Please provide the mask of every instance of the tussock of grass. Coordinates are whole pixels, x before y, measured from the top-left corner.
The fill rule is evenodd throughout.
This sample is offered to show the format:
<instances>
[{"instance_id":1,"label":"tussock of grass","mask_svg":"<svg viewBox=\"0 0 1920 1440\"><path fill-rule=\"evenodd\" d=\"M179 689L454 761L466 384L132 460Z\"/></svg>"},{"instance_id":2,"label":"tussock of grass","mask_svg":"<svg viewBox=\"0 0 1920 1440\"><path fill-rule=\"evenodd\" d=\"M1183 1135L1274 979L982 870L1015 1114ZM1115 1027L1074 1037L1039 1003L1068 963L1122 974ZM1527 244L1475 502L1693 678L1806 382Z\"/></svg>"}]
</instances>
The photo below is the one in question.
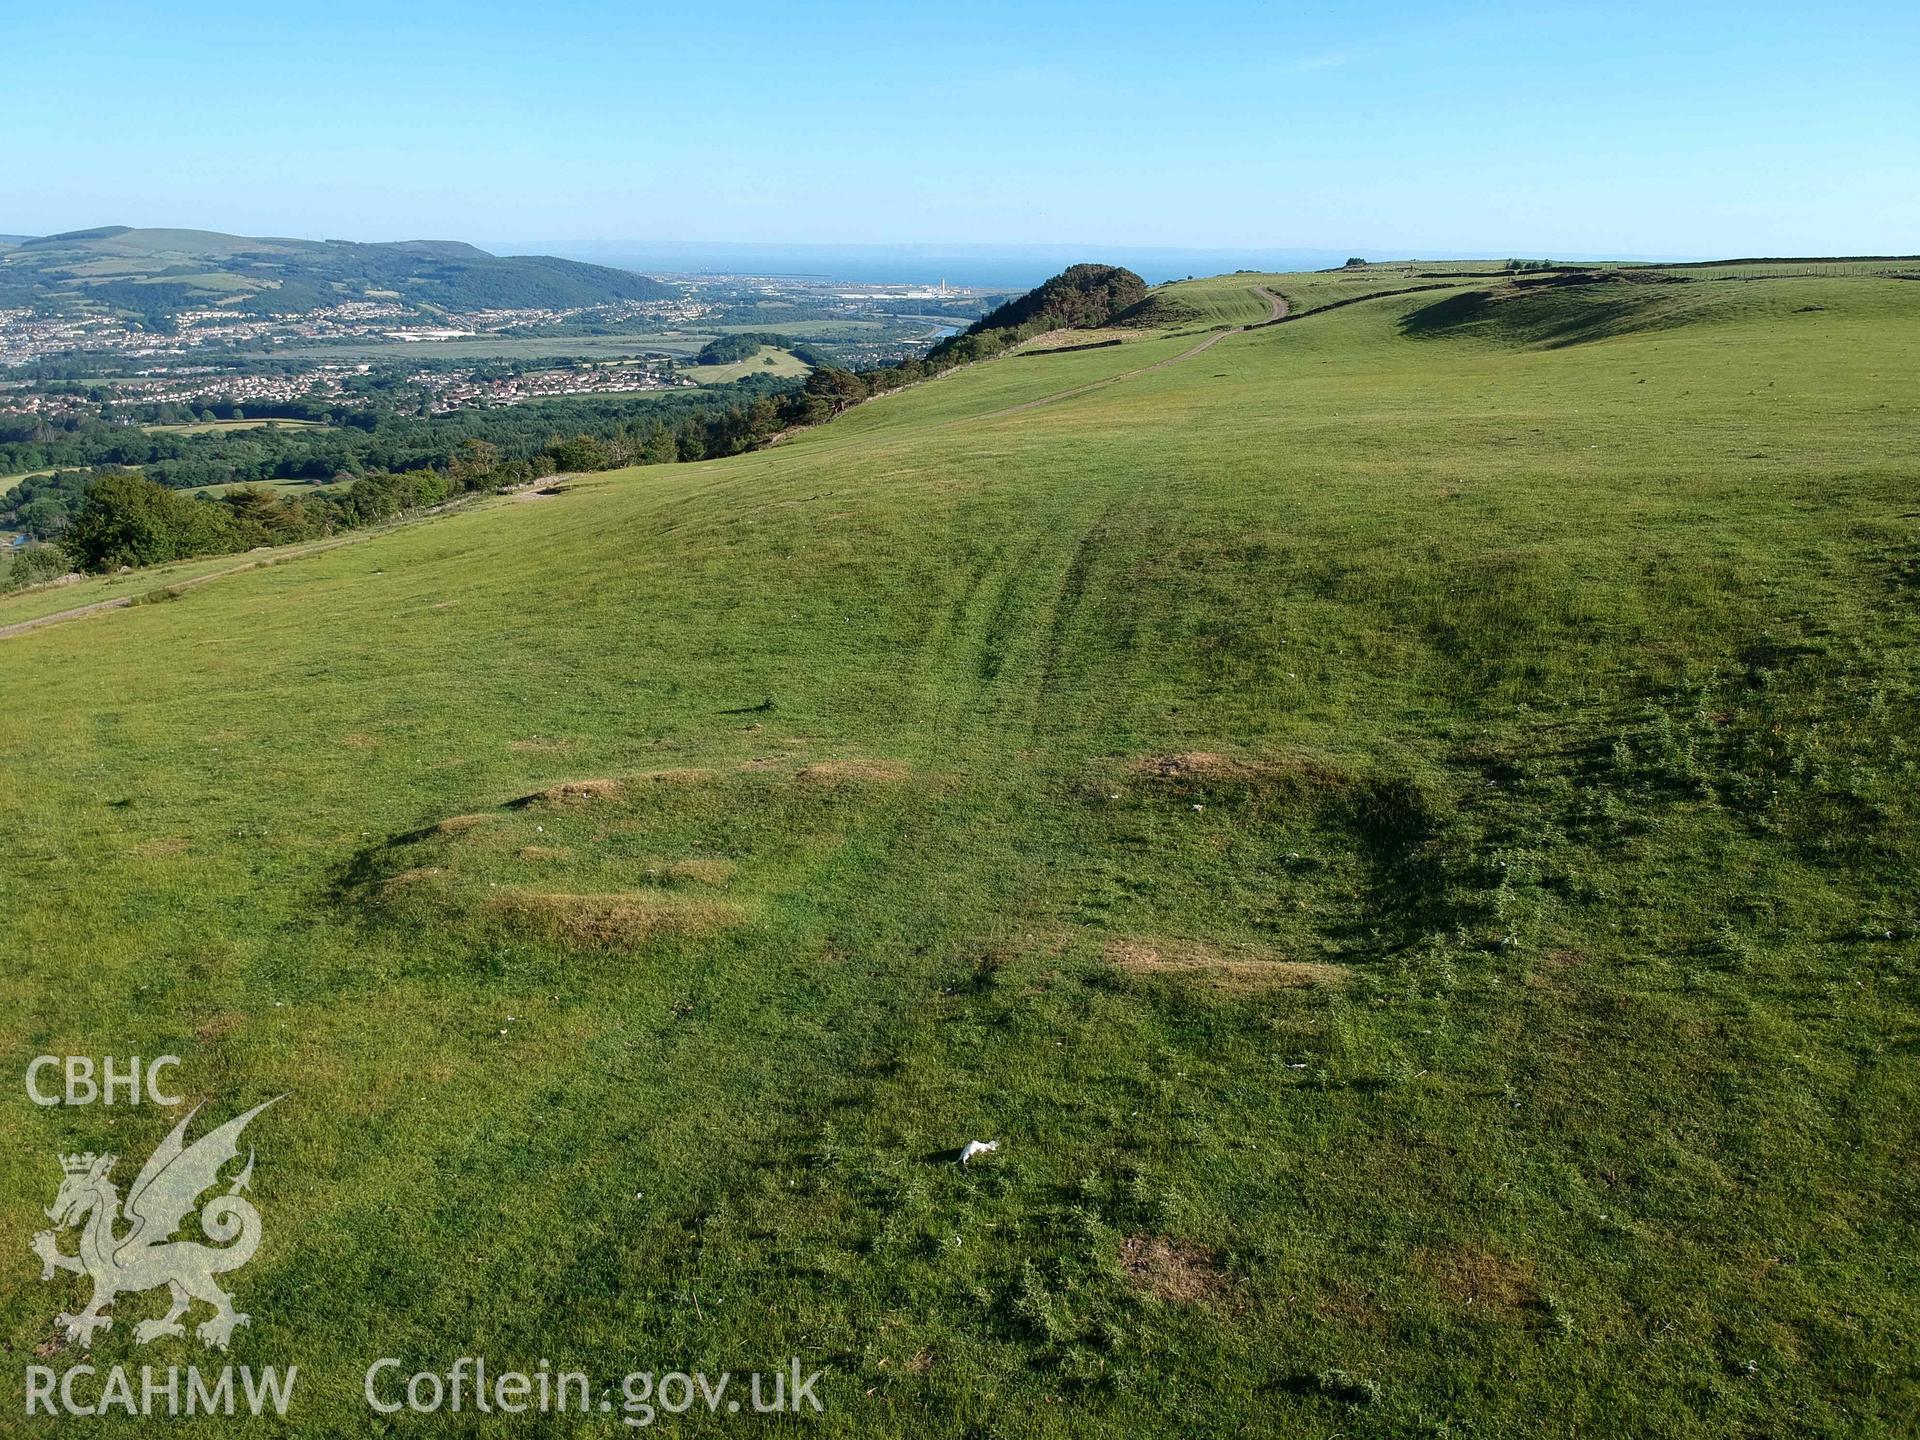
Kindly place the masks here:
<instances>
[{"instance_id":1,"label":"tussock of grass","mask_svg":"<svg viewBox=\"0 0 1920 1440\"><path fill-rule=\"evenodd\" d=\"M802 784L832 785L844 783L899 783L912 778L914 772L911 767L899 762L879 759L839 759L816 762L801 768L794 777Z\"/></svg>"},{"instance_id":2,"label":"tussock of grass","mask_svg":"<svg viewBox=\"0 0 1920 1440\"><path fill-rule=\"evenodd\" d=\"M1347 967L1327 963L1258 958L1241 953L1223 952L1195 941L1153 941L1122 939L1110 942L1104 950L1106 960L1118 970L1132 976L1189 981L1209 989L1233 993L1249 993L1273 989L1344 986L1352 974Z\"/></svg>"},{"instance_id":3,"label":"tussock of grass","mask_svg":"<svg viewBox=\"0 0 1920 1440\"><path fill-rule=\"evenodd\" d=\"M1132 1235L1122 1238L1118 1254L1121 1267L1132 1287L1164 1303L1187 1305L1219 1301L1231 1293L1232 1283L1215 1250L1191 1241L1158 1236Z\"/></svg>"},{"instance_id":4,"label":"tussock of grass","mask_svg":"<svg viewBox=\"0 0 1920 1440\"><path fill-rule=\"evenodd\" d=\"M445 867L434 865L421 865L407 868L385 878L382 884L383 891L389 894L406 890L443 877L447 874Z\"/></svg>"},{"instance_id":5,"label":"tussock of grass","mask_svg":"<svg viewBox=\"0 0 1920 1440\"><path fill-rule=\"evenodd\" d=\"M227 1010L212 1015L195 1026L194 1037L203 1044L214 1044L245 1029L249 1018L243 1011Z\"/></svg>"},{"instance_id":6,"label":"tussock of grass","mask_svg":"<svg viewBox=\"0 0 1920 1440\"><path fill-rule=\"evenodd\" d=\"M483 913L506 929L526 932L575 947L632 950L662 939L708 935L744 923L746 912L738 905L715 901L692 901L659 893L573 894L508 889L488 897Z\"/></svg>"},{"instance_id":7,"label":"tussock of grass","mask_svg":"<svg viewBox=\"0 0 1920 1440\"><path fill-rule=\"evenodd\" d=\"M1212 778L1237 777L1248 772L1247 764L1217 752L1201 751L1187 751L1139 758L1129 766L1135 773L1161 779Z\"/></svg>"},{"instance_id":8,"label":"tussock of grass","mask_svg":"<svg viewBox=\"0 0 1920 1440\"><path fill-rule=\"evenodd\" d=\"M1441 1249L1423 1248L1416 1252L1416 1265L1448 1302L1487 1317L1510 1319L1539 1304L1540 1298L1531 1266L1501 1256L1482 1247L1467 1245Z\"/></svg>"},{"instance_id":9,"label":"tussock of grass","mask_svg":"<svg viewBox=\"0 0 1920 1440\"><path fill-rule=\"evenodd\" d=\"M522 809L538 805L566 805L607 798L619 794L625 786L619 779L587 779L562 782L509 802L510 808Z\"/></svg>"},{"instance_id":10,"label":"tussock of grass","mask_svg":"<svg viewBox=\"0 0 1920 1440\"><path fill-rule=\"evenodd\" d=\"M715 779L716 772L710 768L700 767L681 767L649 771L634 777L634 784L673 785L703 785Z\"/></svg>"},{"instance_id":11,"label":"tussock of grass","mask_svg":"<svg viewBox=\"0 0 1920 1440\"><path fill-rule=\"evenodd\" d=\"M670 880L714 887L725 886L732 880L738 869L732 861L715 858L689 858L677 861L665 867L664 874Z\"/></svg>"},{"instance_id":12,"label":"tussock of grass","mask_svg":"<svg viewBox=\"0 0 1920 1440\"><path fill-rule=\"evenodd\" d=\"M1127 767L1137 775L1170 782L1225 782L1241 785L1294 783L1332 789L1353 784L1356 778L1330 757L1300 753L1239 758L1213 751L1185 751L1141 757Z\"/></svg>"}]
</instances>

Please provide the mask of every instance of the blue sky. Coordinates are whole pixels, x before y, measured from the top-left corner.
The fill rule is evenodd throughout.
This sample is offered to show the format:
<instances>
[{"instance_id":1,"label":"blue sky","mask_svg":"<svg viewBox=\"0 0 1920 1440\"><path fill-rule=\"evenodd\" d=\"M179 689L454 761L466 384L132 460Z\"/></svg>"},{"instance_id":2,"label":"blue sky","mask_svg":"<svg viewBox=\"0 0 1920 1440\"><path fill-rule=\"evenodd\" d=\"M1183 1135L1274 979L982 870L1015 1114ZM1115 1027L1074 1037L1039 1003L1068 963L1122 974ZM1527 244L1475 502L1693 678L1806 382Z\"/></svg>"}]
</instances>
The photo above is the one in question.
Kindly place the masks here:
<instances>
[{"instance_id":1,"label":"blue sky","mask_svg":"<svg viewBox=\"0 0 1920 1440\"><path fill-rule=\"evenodd\" d=\"M1042 243L1577 255L1880 253L1920 249L1920 4L1543 6L1046 3L895 4L409 3L115 5L9 4L0 20L0 232L37 233L113 222L359 239L430 237L577 247L629 240Z\"/></svg>"}]
</instances>

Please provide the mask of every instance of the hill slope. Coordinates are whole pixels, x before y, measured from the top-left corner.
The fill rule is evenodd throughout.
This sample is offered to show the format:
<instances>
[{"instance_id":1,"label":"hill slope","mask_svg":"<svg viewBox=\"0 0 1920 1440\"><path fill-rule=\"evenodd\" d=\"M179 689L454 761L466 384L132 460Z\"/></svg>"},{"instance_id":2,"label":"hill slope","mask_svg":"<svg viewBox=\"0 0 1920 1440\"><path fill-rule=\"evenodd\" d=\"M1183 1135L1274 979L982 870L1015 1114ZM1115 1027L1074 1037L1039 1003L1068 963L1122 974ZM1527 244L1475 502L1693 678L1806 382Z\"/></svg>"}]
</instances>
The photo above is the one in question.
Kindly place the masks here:
<instances>
[{"instance_id":1,"label":"hill slope","mask_svg":"<svg viewBox=\"0 0 1920 1440\"><path fill-rule=\"evenodd\" d=\"M624 1369L826 1367L820 1434L1134 1434L1191 1434L1900 1434L1914 1408L1916 1072L1920 532L1912 515L1920 284L1869 279L1756 282L1690 293L1767 298L1711 320L1541 345L1560 300L1518 296L1496 329L1422 324L1438 294L1380 297L1196 346L1190 334L988 363L867 404L770 452L584 479L3 642L1 1025L14 1052L183 1054L182 1083L224 1115L291 1090L258 1129L254 1191L274 1241L235 1281L254 1323L234 1337L235 1362L301 1365L294 1434L352 1431L368 1354L452 1357ZM60 1178L52 1152L107 1144L143 1157L174 1117L34 1110L0 1108L15 1234L32 1233ZM83 1291L21 1282L0 1296L8 1343L29 1350ZM129 1321L158 1312L132 1297L93 1362L138 1364ZM966 1139L1000 1138L1001 1153L963 1172L951 1156Z\"/></svg>"},{"instance_id":2,"label":"hill slope","mask_svg":"<svg viewBox=\"0 0 1920 1440\"><path fill-rule=\"evenodd\" d=\"M26 240L0 254L0 305L108 309L158 316L215 304L250 310L297 313L350 300L377 299L439 309L556 308L671 297L674 287L632 272L545 256L499 257L459 242L414 241L379 244L229 236L212 232L111 226Z\"/></svg>"}]
</instances>

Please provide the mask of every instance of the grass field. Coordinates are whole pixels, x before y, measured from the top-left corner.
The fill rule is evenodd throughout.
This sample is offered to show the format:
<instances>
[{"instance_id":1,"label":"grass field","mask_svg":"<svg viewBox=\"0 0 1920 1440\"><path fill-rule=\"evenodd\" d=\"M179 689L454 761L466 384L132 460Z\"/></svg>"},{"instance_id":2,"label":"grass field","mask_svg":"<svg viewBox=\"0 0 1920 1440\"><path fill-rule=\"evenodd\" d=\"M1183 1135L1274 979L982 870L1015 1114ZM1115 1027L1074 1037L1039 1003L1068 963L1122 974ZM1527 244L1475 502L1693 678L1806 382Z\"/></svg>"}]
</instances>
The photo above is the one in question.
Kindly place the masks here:
<instances>
[{"instance_id":1,"label":"grass field","mask_svg":"<svg viewBox=\"0 0 1920 1440\"><path fill-rule=\"evenodd\" d=\"M1649 267L1662 273L1690 279L1743 279L1920 276L1920 257L1909 256L1859 260L1760 260Z\"/></svg>"},{"instance_id":2,"label":"grass field","mask_svg":"<svg viewBox=\"0 0 1920 1440\"><path fill-rule=\"evenodd\" d=\"M1125 325L1160 323L1169 326L1248 325L1266 320L1271 305L1257 294L1256 286L1276 286L1281 278L1276 275L1238 274L1170 283L1156 288L1144 303L1118 323ZM1290 277L1300 284L1306 277Z\"/></svg>"},{"instance_id":3,"label":"grass field","mask_svg":"<svg viewBox=\"0 0 1920 1440\"><path fill-rule=\"evenodd\" d=\"M1920 975L1919 284L1861 276L1511 292L1488 280L1308 313L1360 286L1422 283L1386 275L1266 277L1305 317L1195 347L1195 334L983 364L869 403L767 452L586 478L547 498L504 500L145 604L3 640L0 1025L14 1054L180 1054L179 1085L217 1120L289 1091L249 1132L266 1243L231 1285L251 1315L233 1360L301 1367L289 1434L620 1433L615 1421L388 1424L360 1398L368 1361L625 1370L826 1368L818 1435L1908 1436L1920 1407ZM37 1109L18 1091L0 1111L1 1322L15 1354L56 1352L53 1315L85 1301L77 1277L42 1284L26 1248L61 1180L56 1151L119 1150L123 1184L175 1121L173 1112ZM93 1363L186 1363L198 1350L129 1333L163 1301L125 1296ZM1175 291L1174 328L1254 320L1237 275ZM951 1157L973 1137L1004 1148L966 1171ZM0 599L0 625L45 596Z\"/></svg>"},{"instance_id":4,"label":"grass field","mask_svg":"<svg viewBox=\"0 0 1920 1440\"><path fill-rule=\"evenodd\" d=\"M299 495L343 489L351 485L352 480L339 480L317 484L303 480L270 480L264 481L226 483L188 488L185 493L218 496L233 490L247 488L260 488L284 495Z\"/></svg>"},{"instance_id":5,"label":"grass field","mask_svg":"<svg viewBox=\"0 0 1920 1440\"><path fill-rule=\"evenodd\" d=\"M694 365L681 367L680 373L705 385L727 384L752 375L761 375L783 378L805 377L812 368L786 349L763 345L752 357L736 362L717 365Z\"/></svg>"},{"instance_id":6,"label":"grass field","mask_svg":"<svg viewBox=\"0 0 1920 1440\"><path fill-rule=\"evenodd\" d=\"M1399 291L1439 287L1447 283L1423 266L1401 267L1373 266L1362 270L1286 275L1245 273L1176 282L1157 287L1135 311L1119 323L1128 325L1156 323L1175 328L1258 325L1268 320L1270 305L1258 292L1262 288L1284 294L1292 313L1299 316L1334 304Z\"/></svg>"},{"instance_id":7,"label":"grass field","mask_svg":"<svg viewBox=\"0 0 1920 1440\"><path fill-rule=\"evenodd\" d=\"M293 419L276 419L261 419L220 420L171 424L157 424L141 426L145 431L159 433L198 434L255 429L271 426L289 429L325 428L323 422Z\"/></svg>"},{"instance_id":8,"label":"grass field","mask_svg":"<svg viewBox=\"0 0 1920 1440\"><path fill-rule=\"evenodd\" d=\"M0 627L108 600L162 591L177 581L233 568L237 559L229 555L180 562L119 575L95 576L70 584L46 586L0 595Z\"/></svg>"}]
</instances>

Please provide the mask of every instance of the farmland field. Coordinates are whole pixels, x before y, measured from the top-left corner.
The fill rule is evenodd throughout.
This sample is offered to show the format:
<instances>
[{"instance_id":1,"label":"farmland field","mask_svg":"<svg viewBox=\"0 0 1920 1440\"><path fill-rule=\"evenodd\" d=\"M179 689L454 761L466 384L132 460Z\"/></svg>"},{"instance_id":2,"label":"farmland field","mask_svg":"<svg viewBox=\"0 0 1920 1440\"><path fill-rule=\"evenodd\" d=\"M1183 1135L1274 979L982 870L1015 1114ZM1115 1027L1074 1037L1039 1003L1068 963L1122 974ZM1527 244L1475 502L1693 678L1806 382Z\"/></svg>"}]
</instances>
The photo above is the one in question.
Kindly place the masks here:
<instances>
[{"instance_id":1,"label":"farmland field","mask_svg":"<svg viewBox=\"0 0 1920 1440\"><path fill-rule=\"evenodd\" d=\"M785 378L804 377L811 367L787 350L770 346L762 346L753 356L735 363L683 366L679 373L706 385L719 385L756 375Z\"/></svg>"},{"instance_id":2,"label":"farmland field","mask_svg":"<svg viewBox=\"0 0 1920 1440\"><path fill-rule=\"evenodd\" d=\"M869 402L767 451L587 477L2 641L0 1024L14 1053L181 1055L180 1082L221 1117L287 1092L249 1133L267 1242L242 1275L235 1363L300 1365L296 1435L387 1434L360 1396L372 1355L646 1368L824 1368L818 1435L1908 1436L1920 1407L1920 487L1920 284L1868 275L1527 287L1368 273L1226 277L1162 287L1145 313L1166 331L1111 347L989 361ZM5 1233L41 1229L71 1116L3 1107ZM0 1322L16 1354L56 1345L49 1317L85 1301L77 1277L42 1285L23 1244L0 1280ZM161 575L0 598L0 626ZM160 1303L129 1296L93 1361L139 1366L132 1325ZM131 1170L176 1117L133 1108L113 1120ZM1196 343L1269 314L1254 285L1286 295L1298 318ZM956 1148L978 1137L1003 1148L964 1170Z\"/></svg>"},{"instance_id":3,"label":"farmland field","mask_svg":"<svg viewBox=\"0 0 1920 1440\"><path fill-rule=\"evenodd\" d=\"M324 422L294 419L265 418L261 419L238 419L146 425L141 428L154 433L170 433L188 435L250 430L271 426L289 429L313 429L324 428Z\"/></svg>"},{"instance_id":4,"label":"farmland field","mask_svg":"<svg viewBox=\"0 0 1920 1440\"><path fill-rule=\"evenodd\" d=\"M296 496L344 489L351 484L350 479L316 483L302 480L234 482L192 487L184 493L218 495L245 488L261 488L279 494Z\"/></svg>"}]
</instances>

